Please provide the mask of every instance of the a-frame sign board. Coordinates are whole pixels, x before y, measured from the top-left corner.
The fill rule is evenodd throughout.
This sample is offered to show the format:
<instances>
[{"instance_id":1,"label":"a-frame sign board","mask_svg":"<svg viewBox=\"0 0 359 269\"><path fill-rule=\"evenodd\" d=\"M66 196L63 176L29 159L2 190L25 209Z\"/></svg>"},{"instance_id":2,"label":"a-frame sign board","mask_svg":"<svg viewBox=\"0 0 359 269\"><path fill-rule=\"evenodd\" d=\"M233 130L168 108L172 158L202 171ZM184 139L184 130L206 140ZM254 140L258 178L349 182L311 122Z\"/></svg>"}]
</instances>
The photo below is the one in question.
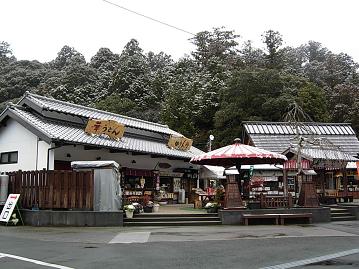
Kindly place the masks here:
<instances>
[{"instance_id":1,"label":"a-frame sign board","mask_svg":"<svg viewBox=\"0 0 359 269\"><path fill-rule=\"evenodd\" d=\"M17 202L20 196L20 194L10 194L7 199L3 209L0 216L0 222L6 222L6 224L8 224L12 215L13 212L16 208L19 217L21 221L22 225L24 225L20 212L20 211L17 205Z\"/></svg>"}]
</instances>

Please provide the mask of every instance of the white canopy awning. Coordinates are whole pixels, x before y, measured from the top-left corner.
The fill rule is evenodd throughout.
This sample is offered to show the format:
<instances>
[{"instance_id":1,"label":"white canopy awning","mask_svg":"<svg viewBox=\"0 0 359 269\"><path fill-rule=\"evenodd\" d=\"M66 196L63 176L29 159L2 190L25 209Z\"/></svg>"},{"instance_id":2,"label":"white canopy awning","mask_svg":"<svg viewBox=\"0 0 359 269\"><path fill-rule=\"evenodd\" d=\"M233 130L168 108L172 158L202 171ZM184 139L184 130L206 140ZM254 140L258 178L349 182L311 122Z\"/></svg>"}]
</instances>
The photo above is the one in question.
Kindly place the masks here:
<instances>
[{"instance_id":1,"label":"white canopy awning","mask_svg":"<svg viewBox=\"0 0 359 269\"><path fill-rule=\"evenodd\" d=\"M264 164L260 164L256 165L253 165L254 169L253 167L254 170L263 171L280 171L283 169L283 165ZM236 167L234 167L234 166L224 170L225 175L233 175L238 174ZM251 165L242 165L241 168L241 170L248 170L250 169Z\"/></svg>"},{"instance_id":2,"label":"white canopy awning","mask_svg":"<svg viewBox=\"0 0 359 269\"><path fill-rule=\"evenodd\" d=\"M117 162L113 161L74 161L72 162L71 163L71 167L75 169L84 168L92 168L109 167L114 167L118 169L119 168L119 164Z\"/></svg>"},{"instance_id":3,"label":"white canopy awning","mask_svg":"<svg viewBox=\"0 0 359 269\"><path fill-rule=\"evenodd\" d=\"M224 173L224 168L219 166L202 165L200 171L200 178L203 179L223 179L225 178Z\"/></svg>"}]
</instances>

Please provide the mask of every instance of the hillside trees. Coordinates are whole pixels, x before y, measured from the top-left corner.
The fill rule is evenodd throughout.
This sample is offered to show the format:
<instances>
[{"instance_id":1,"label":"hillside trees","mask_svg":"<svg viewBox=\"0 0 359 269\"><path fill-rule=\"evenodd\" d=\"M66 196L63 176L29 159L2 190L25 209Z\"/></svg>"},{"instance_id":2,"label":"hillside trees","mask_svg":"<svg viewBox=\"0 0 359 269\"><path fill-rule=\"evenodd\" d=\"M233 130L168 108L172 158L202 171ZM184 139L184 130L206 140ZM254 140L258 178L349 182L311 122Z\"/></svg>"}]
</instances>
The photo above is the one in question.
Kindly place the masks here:
<instances>
[{"instance_id":1,"label":"hillside trees","mask_svg":"<svg viewBox=\"0 0 359 269\"><path fill-rule=\"evenodd\" d=\"M169 86L173 63L171 57L162 52L157 54L150 52L145 55L139 45L138 41L134 39L128 42L119 58L118 63L112 75L109 86L109 95L95 106L105 110L108 102L111 111L122 114L156 122L160 121L161 106L165 92ZM112 101L117 99L117 103Z\"/></svg>"},{"instance_id":2,"label":"hillside trees","mask_svg":"<svg viewBox=\"0 0 359 269\"><path fill-rule=\"evenodd\" d=\"M284 46L284 39L278 31L268 30L262 35L263 49L255 47L250 40L240 43L239 35L222 27L200 32L189 40L196 46L188 56L175 60L165 53L144 52L137 40L131 39L118 55L107 48L102 48L87 62L82 54L69 46L64 46L53 61L43 63L16 59L8 43L0 41L0 108L4 108L8 101L16 102L27 90L66 101L99 108L124 115L166 124L194 140L194 145L204 150L210 134L215 134L214 147L233 142L233 138L241 135L241 122L251 120L282 121L288 104L296 101L313 120L320 121L352 122L355 130L359 132L359 99L358 95L359 87L358 65L349 55L342 53L335 54L318 42L310 41L298 47Z\"/></svg>"},{"instance_id":3,"label":"hillside trees","mask_svg":"<svg viewBox=\"0 0 359 269\"><path fill-rule=\"evenodd\" d=\"M328 101L330 110L330 120L337 122L345 122L352 123L353 128L357 131L359 130L359 86L351 83L344 84L340 84L336 85L333 91L328 92Z\"/></svg>"},{"instance_id":4,"label":"hillside trees","mask_svg":"<svg viewBox=\"0 0 359 269\"><path fill-rule=\"evenodd\" d=\"M37 87L43 82L43 79L46 74L46 70L45 66L37 61L32 61L23 60L19 61L11 61L0 70L0 102L3 109L7 101L17 102L18 98L22 96L26 91L36 91Z\"/></svg>"},{"instance_id":5,"label":"hillside trees","mask_svg":"<svg viewBox=\"0 0 359 269\"><path fill-rule=\"evenodd\" d=\"M0 70L12 62L16 61L16 58L13 56L12 51L9 44L7 42L1 41L0 44Z\"/></svg>"},{"instance_id":6,"label":"hillside trees","mask_svg":"<svg viewBox=\"0 0 359 269\"><path fill-rule=\"evenodd\" d=\"M267 30L262 36L262 40L264 44L265 42L267 53L265 57L266 61L266 66L271 69L281 68L283 65L283 51L279 48L283 45L283 40L282 36L279 32L272 30Z\"/></svg>"}]
</instances>

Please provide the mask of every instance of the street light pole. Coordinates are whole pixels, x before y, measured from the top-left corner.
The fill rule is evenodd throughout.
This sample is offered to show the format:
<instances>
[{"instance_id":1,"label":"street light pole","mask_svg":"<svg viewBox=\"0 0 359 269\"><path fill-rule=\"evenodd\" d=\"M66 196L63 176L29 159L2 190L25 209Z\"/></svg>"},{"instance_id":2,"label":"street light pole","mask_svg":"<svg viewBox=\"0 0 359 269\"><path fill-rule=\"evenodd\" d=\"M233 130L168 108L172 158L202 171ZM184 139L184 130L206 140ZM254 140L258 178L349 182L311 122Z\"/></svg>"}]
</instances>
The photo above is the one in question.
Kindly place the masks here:
<instances>
[{"instance_id":1,"label":"street light pole","mask_svg":"<svg viewBox=\"0 0 359 269\"><path fill-rule=\"evenodd\" d=\"M209 150L207 151L211 151L212 145L212 141L214 140L214 136L212 135L210 135L209 138Z\"/></svg>"}]
</instances>

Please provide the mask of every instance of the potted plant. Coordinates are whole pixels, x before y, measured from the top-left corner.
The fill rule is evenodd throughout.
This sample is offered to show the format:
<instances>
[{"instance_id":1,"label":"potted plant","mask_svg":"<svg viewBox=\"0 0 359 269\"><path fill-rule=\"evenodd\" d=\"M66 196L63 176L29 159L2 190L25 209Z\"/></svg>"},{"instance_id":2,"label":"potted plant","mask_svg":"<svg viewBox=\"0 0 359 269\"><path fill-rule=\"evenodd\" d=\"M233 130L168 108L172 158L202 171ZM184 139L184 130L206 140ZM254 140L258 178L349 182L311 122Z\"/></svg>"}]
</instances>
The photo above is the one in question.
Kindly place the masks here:
<instances>
[{"instance_id":1,"label":"potted plant","mask_svg":"<svg viewBox=\"0 0 359 269\"><path fill-rule=\"evenodd\" d=\"M133 218L133 214L135 210L135 206L131 204L129 205L125 205L124 208L126 216L126 218Z\"/></svg>"},{"instance_id":2,"label":"potted plant","mask_svg":"<svg viewBox=\"0 0 359 269\"><path fill-rule=\"evenodd\" d=\"M208 202L205 206L204 208L207 210L207 213L217 213L218 211L218 205L219 207L218 203L214 202Z\"/></svg>"},{"instance_id":3,"label":"potted plant","mask_svg":"<svg viewBox=\"0 0 359 269\"><path fill-rule=\"evenodd\" d=\"M159 206L161 206L157 203L154 203L153 208L153 212L158 212L159 210Z\"/></svg>"},{"instance_id":4,"label":"potted plant","mask_svg":"<svg viewBox=\"0 0 359 269\"><path fill-rule=\"evenodd\" d=\"M135 214L139 214L144 212L144 209L142 205L137 202L133 202L132 204L134 207L135 208L134 212Z\"/></svg>"},{"instance_id":5,"label":"potted plant","mask_svg":"<svg viewBox=\"0 0 359 269\"><path fill-rule=\"evenodd\" d=\"M148 201L148 202L144 208L144 212L147 213L152 213L153 211L154 203L152 201Z\"/></svg>"}]
</instances>

